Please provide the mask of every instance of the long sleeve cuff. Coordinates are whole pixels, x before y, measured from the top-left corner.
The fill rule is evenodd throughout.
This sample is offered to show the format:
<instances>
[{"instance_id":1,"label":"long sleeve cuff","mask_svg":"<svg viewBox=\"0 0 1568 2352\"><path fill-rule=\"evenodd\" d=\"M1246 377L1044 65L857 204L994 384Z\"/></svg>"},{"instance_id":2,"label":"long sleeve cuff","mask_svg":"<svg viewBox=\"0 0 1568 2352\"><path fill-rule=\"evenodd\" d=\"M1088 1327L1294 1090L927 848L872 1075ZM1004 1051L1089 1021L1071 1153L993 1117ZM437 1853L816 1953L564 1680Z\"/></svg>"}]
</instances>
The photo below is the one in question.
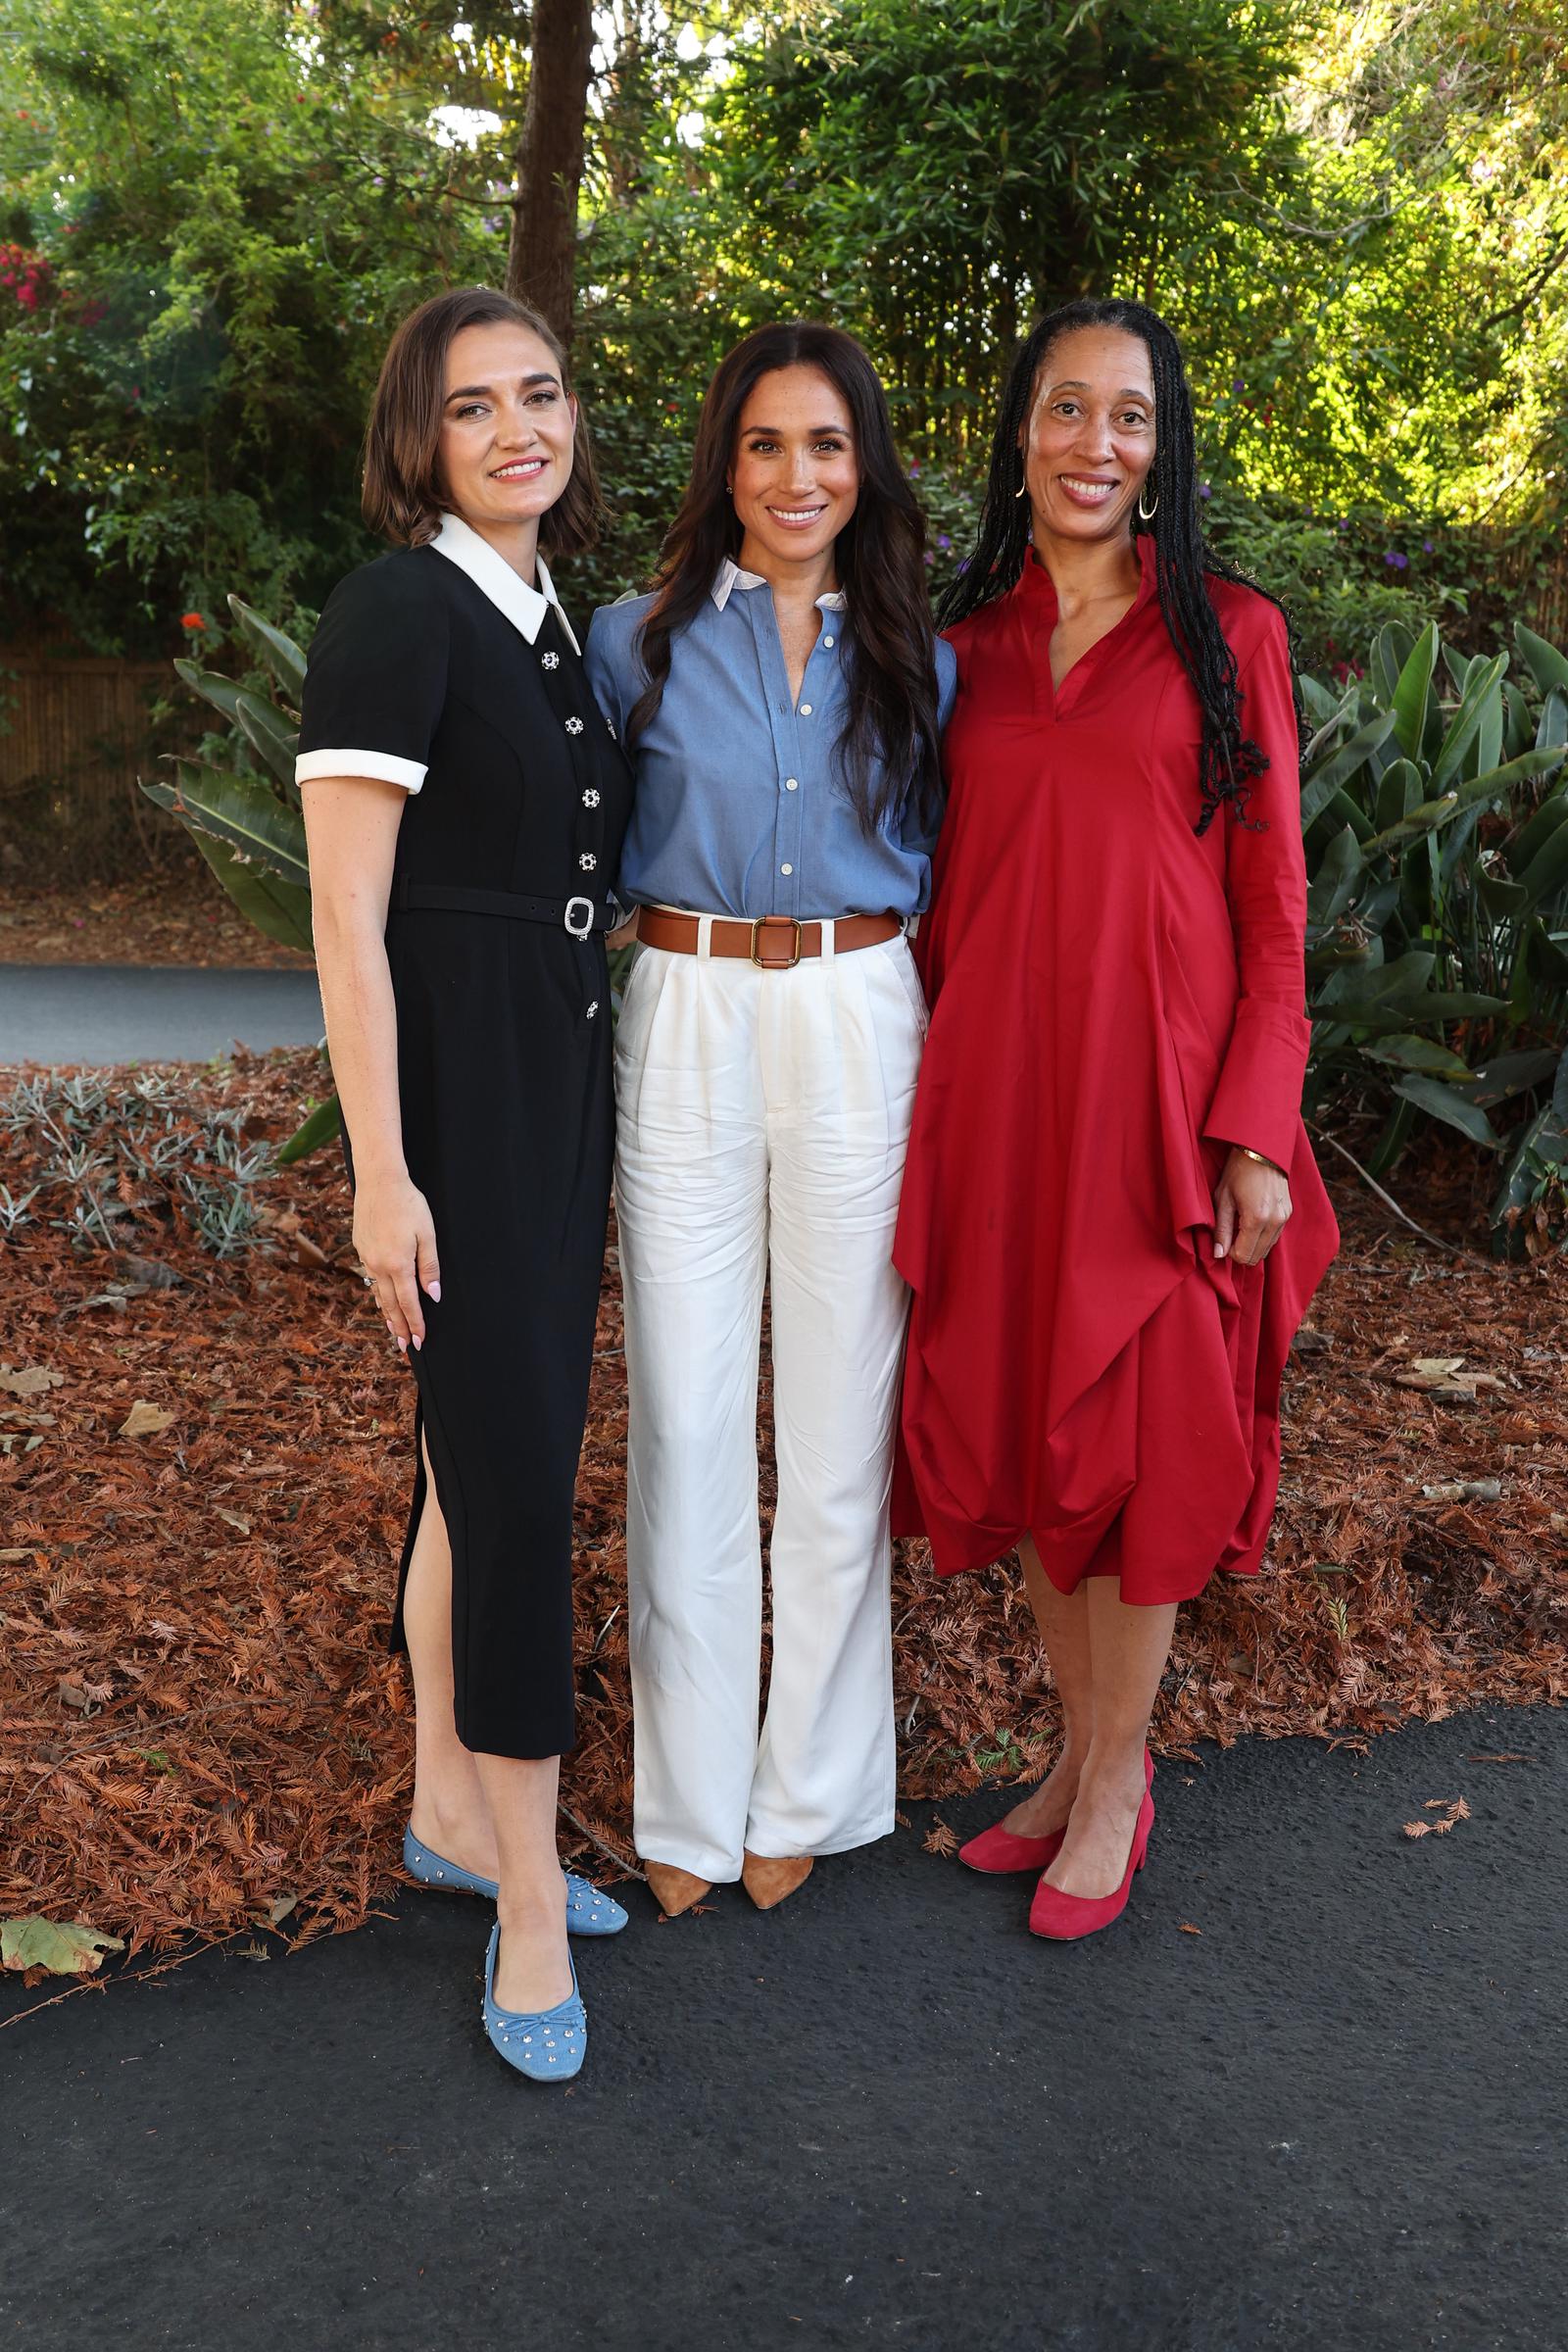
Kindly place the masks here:
<instances>
[{"instance_id":1,"label":"long sleeve cuff","mask_svg":"<svg viewBox=\"0 0 1568 2352\"><path fill-rule=\"evenodd\" d=\"M1310 1029L1306 1018L1278 1004L1245 998L1238 1006L1235 1024L1203 1130L1206 1139L1250 1148L1288 1170L1295 1155Z\"/></svg>"}]
</instances>

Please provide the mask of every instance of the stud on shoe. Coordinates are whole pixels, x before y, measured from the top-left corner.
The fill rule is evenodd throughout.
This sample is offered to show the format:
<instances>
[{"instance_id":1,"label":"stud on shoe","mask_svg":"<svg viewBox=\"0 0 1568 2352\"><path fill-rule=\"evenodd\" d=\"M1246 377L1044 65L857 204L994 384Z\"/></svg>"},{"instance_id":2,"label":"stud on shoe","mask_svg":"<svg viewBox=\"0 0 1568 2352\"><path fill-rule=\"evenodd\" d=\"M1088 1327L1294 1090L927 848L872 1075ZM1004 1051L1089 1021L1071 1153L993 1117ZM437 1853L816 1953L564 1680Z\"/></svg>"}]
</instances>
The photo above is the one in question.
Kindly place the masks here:
<instances>
[{"instance_id":1,"label":"stud on shoe","mask_svg":"<svg viewBox=\"0 0 1568 2352\"><path fill-rule=\"evenodd\" d=\"M1032 1902L1029 1925L1032 1934L1054 1940L1077 1940L1112 1924L1126 1908L1134 1877L1144 1867L1155 1812L1151 1790L1147 1786L1135 1826L1126 1869L1120 1886L1104 1898L1077 1897L1051 1886L1042 1879Z\"/></svg>"},{"instance_id":2,"label":"stud on shoe","mask_svg":"<svg viewBox=\"0 0 1568 2352\"><path fill-rule=\"evenodd\" d=\"M1065 1839L1065 1828L1032 1838L1010 1832L1002 1823L982 1832L959 1848L957 1859L971 1870L988 1875L1044 1871L1055 1857ZM1146 1789L1152 1787L1153 1772L1152 1756L1145 1748Z\"/></svg>"},{"instance_id":3,"label":"stud on shoe","mask_svg":"<svg viewBox=\"0 0 1568 2352\"><path fill-rule=\"evenodd\" d=\"M481 2013L487 2039L509 2066L533 2081L564 2082L572 2079L581 2069L587 2046L586 2013L572 1964L572 1991L561 2004L539 2014L501 2010L494 1997L494 1979L500 1939L500 1921L493 1926L487 1949Z\"/></svg>"},{"instance_id":4,"label":"stud on shoe","mask_svg":"<svg viewBox=\"0 0 1568 2352\"><path fill-rule=\"evenodd\" d=\"M769 1910L796 1890L812 1871L814 1858L808 1855L776 1857L756 1855L747 1848L744 1853L742 1883L759 1910Z\"/></svg>"},{"instance_id":5,"label":"stud on shoe","mask_svg":"<svg viewBox=\"0 0 1568 2352\"><path fill-rule=\"evenodd\" d=\"M442 1890L466 1891L494 1901L498 1893L498 1883L454 1864L424 1845L409 1827L404 1834L403 1864L407 1873L419 1885ZM586 1936L606 1936L619 1932L629 1921L625 1909L587 1881L574 1874L565 1873L565 1915L568 1934Z\"/></svg>"},{"instance_id":6,"label":"stud on shoe","mask_svg":"<svg viewBox=\"0 0 1568 2352\"><path fill-rule=\"evenodd\" d=\"M646 1860L643 1865L648 1885L664 1915L674 1917L684 1913L711 1891L711 1883L673 1865Z\"/></svg>"}]
</instances>

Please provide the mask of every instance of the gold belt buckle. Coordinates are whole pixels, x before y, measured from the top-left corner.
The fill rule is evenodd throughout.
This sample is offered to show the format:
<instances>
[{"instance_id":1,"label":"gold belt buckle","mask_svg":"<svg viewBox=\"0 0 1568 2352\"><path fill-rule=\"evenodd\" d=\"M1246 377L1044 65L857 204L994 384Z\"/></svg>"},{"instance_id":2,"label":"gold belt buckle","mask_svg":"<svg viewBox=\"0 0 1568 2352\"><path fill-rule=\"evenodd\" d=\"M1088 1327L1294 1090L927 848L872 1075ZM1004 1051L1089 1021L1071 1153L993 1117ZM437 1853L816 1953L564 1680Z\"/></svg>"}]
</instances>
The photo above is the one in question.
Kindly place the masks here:
<instances>
[{"instance_id":1,"label":"gold belt buckle","mask_svg":"<svg viewBox=\"0 0 1568 2352\"><path fill-rule=\"evenodd\" d=\"M797 965L801 959L803 927L799 918L771 916L754 919L751 928L750 959L756 967L763 970L788 969ZM792 954L784 960L763 956L760 952L760 935L766 927L788 924L793 932Z\"/></svg>"}]
</instances>

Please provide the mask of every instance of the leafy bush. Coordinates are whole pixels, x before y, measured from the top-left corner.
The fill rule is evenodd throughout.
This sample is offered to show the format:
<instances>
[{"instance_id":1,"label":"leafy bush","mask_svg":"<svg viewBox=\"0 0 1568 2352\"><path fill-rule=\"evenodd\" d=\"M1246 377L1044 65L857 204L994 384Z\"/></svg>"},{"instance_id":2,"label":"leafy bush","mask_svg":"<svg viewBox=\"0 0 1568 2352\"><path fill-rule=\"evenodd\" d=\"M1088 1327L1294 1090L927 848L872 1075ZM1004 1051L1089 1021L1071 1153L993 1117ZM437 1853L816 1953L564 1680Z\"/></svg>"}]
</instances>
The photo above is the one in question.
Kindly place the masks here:
<instances>
[{"instance_id":1,"label":"leafy bush","mask_svg":"<svg viewBox=\"0 0 1568 2352\"><path fill-rule=\"evenodd\" d=\"M1388 1103L1387 1123L1371 1161L1374 1173L1392 1164L1419 1115L1437 1117L1494 1153L1505 1150L1492 1113L1522 1099L1531 1109L1507 1162L1494 1212L1503 1230L1534 1200L1548 1173L1568 1162L1568 1055L1562 1052L1568 994L1568 659L1520 623L1515 632L1523 683L1508 678L1509 656L1457 656L1430 623L1416 633L1393 622L1377 635L1367 674L1338 691L1305 676L1302 693L1317 729L1302 764L1301 814L1309 870L1307 963L1313 1037L1308 1104L1344 1088Z\"/></svg>"}]
</instances>

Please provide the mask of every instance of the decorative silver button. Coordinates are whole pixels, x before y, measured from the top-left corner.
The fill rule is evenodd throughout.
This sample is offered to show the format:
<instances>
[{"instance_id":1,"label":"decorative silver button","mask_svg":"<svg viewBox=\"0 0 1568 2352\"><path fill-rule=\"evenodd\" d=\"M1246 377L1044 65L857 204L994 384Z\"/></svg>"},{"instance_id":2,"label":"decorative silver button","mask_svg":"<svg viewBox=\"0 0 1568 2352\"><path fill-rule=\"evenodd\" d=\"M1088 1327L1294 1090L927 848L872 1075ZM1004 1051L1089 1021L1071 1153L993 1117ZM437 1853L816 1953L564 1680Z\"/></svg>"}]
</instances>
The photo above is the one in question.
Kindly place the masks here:
<instances>
[{"instance_id":1,"label":"decorative silver button","mask_svg":"<svg viewBox=\"0 0 1568 2352\"><path fill-rule=\"evenodd\" d=\"M591 788L582 795L582 804L585 808L594 808L600 806L601 796L597 790Z\"/></svg>"},{"instance_id":2,"label":"decorative silver button","mask_svg":"<svg viewBox=\"0 0 1568 2352\"><path fill-rule=\"evenodd\" d=\"M541 658L541 665L545 670L553 671L559 667L559 656L554 652L546 652Z\"/></svg>"},{"instance_id":3,"label":"decorative silver button","mask_svg":"<svg viewBox=\"0 0 1568 2352\"><path fill-rule=\"evenodd\" d=\"M802 703L799 707L801 716L808 716L811 715L812 710L812 706L808 703Z\"/></svg>"},{"instance_id":4,"label":"decorative silver button","mask_svg":"<svg viewBox=\"0 0 1568 2352\"><path fill-rule=\"evenodd\" d=\"M597 865L597 859L594 854L586 852L579 856L578 862L580 869L586 872L595 870Z\"/></svg>"},{"instance_id":5,"label":"decorative silver button","mask_svg":"<svg viewBox=\"0 0 1568 2352\"><path fill-rule=\"evenodd\" d=\"M584 722L579 718L574 716L566 718L565 728L569 735L579 735L583 732Z\"/></svg>"}]
</instances>

